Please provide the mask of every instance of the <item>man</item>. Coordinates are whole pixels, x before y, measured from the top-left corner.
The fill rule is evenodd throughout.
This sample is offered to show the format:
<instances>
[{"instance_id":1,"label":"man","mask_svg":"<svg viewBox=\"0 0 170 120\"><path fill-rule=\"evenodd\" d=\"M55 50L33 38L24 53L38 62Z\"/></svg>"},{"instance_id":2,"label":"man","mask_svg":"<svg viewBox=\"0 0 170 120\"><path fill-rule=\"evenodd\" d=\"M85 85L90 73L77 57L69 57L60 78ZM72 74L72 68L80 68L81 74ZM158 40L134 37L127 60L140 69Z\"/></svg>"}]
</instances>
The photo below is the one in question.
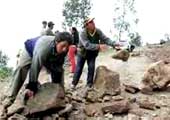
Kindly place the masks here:
<instances>
[{"instance_id":1,"label":"man","mask_svg":"<svg viewBox=\"0 0 170 120\"><path fill-rule=\"evenodd\" d=\"M47 21L42 21L42 25L43 25L41 32L40 36L41 35L45 35L45 33L47 25Z\"/></svg>"},{"instance_id":2,"label":"man","mask_svg":"<svg viewBox=\"0 0 170 120\"><path fill-rule=\"evenodd\" d=\"M52 30L53 30L55 24L51 21L49 22L48 23L48 27L46 31L45 30L45 35L54 36L55 35Z\"/></svg>"},{"instance_id":3,"label":"man","mask_svg":"<svg viewBox=\"0 0 170 120\"><path fill-rule=\"evenodd\" d=\"M56 37L54 36L45 36L37 37L32 39L28 39L25 43L25 49L22 53L20 57L20 60L16 69L13 76L12 84L10 88L11 89L10 93L4 103L5 108L6 107L12 104L12 103L15 99L20 89L26 78L29 69L30 69L29 76L29 82L26 87L26 89L28 97L30 97L34 95L38 89L38 76L43 65L51 74L52 82L62 84L63 86L63 67L64 59L67 53L69 46L72 42L72 36L67 32L60 32Z\"/></svg>"},{"instance_id":4,"label":"man","mask_svg":"<svg viewBox=\"0 0 170 120\"><path fill-rule=\"evenodd\" d=\"M75 74L74 74L72 83L71 88L74 89L78 83L86 60L87 62L88 67L87 82L87 87L91 88L93 84L93 80L95 69L95 65L96 57L98 56L98 52L101 51L106 50L106 44L111 46L113 47L115 46L115 42L111 40L103 34L101 30L97 28L96 27L94 22L94 18L89 18L85 20L84 25L84 29L80 35L80 39L78 47L77 64Z\"/></svg>"}]
</instances>

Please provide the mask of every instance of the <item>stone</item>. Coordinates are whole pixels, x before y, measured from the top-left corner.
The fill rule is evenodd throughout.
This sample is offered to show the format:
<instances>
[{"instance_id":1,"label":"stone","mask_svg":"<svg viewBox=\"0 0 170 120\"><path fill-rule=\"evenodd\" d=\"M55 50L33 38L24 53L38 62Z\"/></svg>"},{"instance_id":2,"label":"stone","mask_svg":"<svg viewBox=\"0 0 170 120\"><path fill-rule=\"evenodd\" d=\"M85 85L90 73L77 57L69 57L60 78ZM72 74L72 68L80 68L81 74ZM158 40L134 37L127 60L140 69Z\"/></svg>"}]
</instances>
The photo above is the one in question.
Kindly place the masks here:
<instances>
[{"instance_id":1,"label":"stone","mask_svg":"<svg viewBox=\"0 0 170 120\"><path fill-rule=\"evenodd\" d=\"M102 102L105 95L106 96L110 96L119 95L121 91L120 86L119 74L116 72L109 70L107 67L103 66L99 66L98 68L97 66L96 73L94 81L94 89L90 91L88 91L86 98L87 101L92 102Z\"/></svg>"},{"instance_id":2,"label":"stone","mask_svg":"<svg viewBox=\"0 0 170 120\"><path fill-rule=\"evenodd\" d=\"M113 55L112 54L112 58L124 61L127 61L129 59L130 53L129 54L128 50L124 49L125 50L120 50L116 53Z\"/></svg>"},{"instance_id":3,"label":"stone","mask_svg":"<svg viewBox=\"0 0 170 120\"><path fill-rule=\"evenodd\" d=\"M132 58L133 57L136 57L141 55L140 51L135 51L131 53Z\"/></svg>"},{"instance_id":4,"label":"stone","mask_svg":"<svg viewBox=\"0 0 170 120\"><path fill-rule=\"evenodd\" d=\"M87 116L91 117L96 116L100 116L104 114L102 112L101 109L103 105L100 103L91 103L93 104L86 105L84 110Z\"/></svg>"},{"instance_id":5,"label":"stone","mask_svg":"<svg viewBox=\"0 0 170 120\"><path fill-rule=\"evenodd\" d=\"M114 96L111 98L115 101L120 101L125 99L125 98L119 95L115 96Z\"/></svg>"},{"instance_id":6,"label":"stone","mask_svg":"<svg viewBox=\"0 0 170 120\"><path fill-rule=\"evenodd\" d=\"M28 100L26 106L26 110L24 111L28 111L25 114L25 115L30 114L30 115L46 111L50 109L63 108L65 105L65 99L64 101L65 95L64 89L60 84L50 83L47 83L43 84L33 98Z\"/></svg>"},{"instance_id":7,"label":"stone","mask_svg":"<svg viewBox=\"0 0 170 120\"><path fill-rule=\"evenodd\" d=\"M43 120L52 120L54 119L50 116L47 116L43 117Z\"/></svg>"},{"instance_id":8,"label":"stone","mask_svg":"<svg viewBox=\"0 0 170 120\"><path fill-rule=\"evenodd\" d=\"M58 113L54 113L56 114L52 114L52 119L54 120L58 120L59 116Z\"/></svg>"},{"instance_id":9,"label":"stone","mask_svg":"<svg viewBox=\"0 0 170 120\"><path fill-rule=\"evenodd\" d=\"M72 111L68 118L68 120L87 120L87 117L82 109L80 109L76 111Z\"/></svg>"},{"instance_id":10,"label":"stone","mask_svg":"<svg viewBox=\"0 0 170 120\"><path fill-rule=\"evenodd\" d=\"M14 115L8 118L8 120L29 120L27 118L19 114L14 114Z\"/></svg>"},{"instance_id":11,"label":"stone","mask_svg":"<svg viewBox=\"0 0 170 120\"><path fill-rule=\"evenodd\" d=\"M129 113L134 114L138 116L144 116L145 113L143 109L139 108L133 108L129 110Z\"/></svg>"},{"instance_id":12,"label":"stone","mask_svg":"<svg viewBox=\"0 0 170 120\"><path fill-rule=\"evenodd\" d=\"M154 102L150 102L150 101L146 99L147 100L141 100L137 102L140 108L148 109L151 110L155 110L156 108L156 104Z\"/></svg>"},{"instance_id":13,"label":"stone","mask_svg":"<svg viewBox=\"0 0 170 120\"><path fill-rule=\"evenodd\" d=\"M128 120L141 120L140 116L138 116L134 114L130 114L132 113L128 114Z\"/></svg>"},{"instance_id":14,"label":"stone","mask_svg":"<svg viewBox=\"0 0 170 120\"><path fill-rule=\"evenodd\" d=\"M105 118L106 117L109 119L113 119L113 115L109 113L105 114Z\"/></svg>"},{"instance_id":15,"label":"stone","mask_svg":"<svg viewBox=\"0 0 170 120\"><path fill-rule=\"evenodd\" d=\"M165 90L168 85L170 82L170 62L165 61L167 60L162 60L160 61L159 61L150 65L147 70L146 70L142 79L141 86L141 91L142 93L146 93L146 94L153 91L154 90Z\"/></svg>"},{"instance_id":16,"label":"stone","mask_svg":"<svg viewBox=\"0 0 170 120\"><path fill-rule=\"evenodd\" d=\"M162 117L156 116L158 117L154 117L153 120L170 120L170 116L166 116Z\"/></svg>"},{"instance_id":17,"label":"stone","mask_svg":"<svg viewBox=\"0 0 170 120\"><path fill-rule=\"evenodd\" d=\"M128 101L127 100L123 100L121 101L115 101L110 104L111 105L107 105L103 107L102 108L102 112L105 113L110 113L114 114L118 113L119 114L123 113L127 113L130 108L130 105Z\"/></svg>"},{"instance_id":18,"label":"stone","mask_svg":"<svg viewBox=\"0 0 170 120\"><path fill-rule=\"evenodd\" d=\"M104 97L106 95L116 95L120 94L120 82L119 77L120 77L118 73L110 70L107 67L103 66L99 66L98 68L97 66L96 73L94 81L94 88L100 93L98 94L102 94L100 96Z\"/></svg>"},{"instance_id":19,"label":"stone","mask_svg":"<svg viewBox=\"0 0 170 120\"><path fill-rule=\"evenodd\" d=\"M2 105L0 105L0 117L2 117L6 115L6 110L4 106Z\"/></svg>"},{"instance_id":20,"label":"stone","mask_svg":"<svg viewBox=\"0 0 170 120\"><path fill-rule=\"evenodd\" d=\"M18 101L14 102L10 107L8 107L7 111L7 115L10 116L16 113L20 113L24 110L25 106L21 103Z\"/></svg>"},{"instance_id":21,"label":"stone","mask_svg":"<svg viewBox=\"0 0 170 120\"><path fill-rule=\"evenodd\" d=\"M62 115L63 115L63 114L71 112L73 108L73 105L71 104L66 104L66 105L65 109L64 109L58 112L60 113L57 114Z\"/></svg>"},{"instance_id":22,"label":"stone","mask_svg":"<svg viewBox=\"0 0 170 120\"><path fill-rule=\"evenodd\" d=\"M104 96L103 98L103 102L107 102L111 100L113 98L110 96Z\"/></svg>"},{"instance_id":23,"label":"stone","mask_svg":"<svg viewBox=\"0 0 170 120\"><path fill-rule=\"evenodd\" d=\"M125 92L126 91L133 94L138 93L136 92L140 91L138 87L134 85L131 85L123 84L125 88Z\"/></svg>"}]
</instances>

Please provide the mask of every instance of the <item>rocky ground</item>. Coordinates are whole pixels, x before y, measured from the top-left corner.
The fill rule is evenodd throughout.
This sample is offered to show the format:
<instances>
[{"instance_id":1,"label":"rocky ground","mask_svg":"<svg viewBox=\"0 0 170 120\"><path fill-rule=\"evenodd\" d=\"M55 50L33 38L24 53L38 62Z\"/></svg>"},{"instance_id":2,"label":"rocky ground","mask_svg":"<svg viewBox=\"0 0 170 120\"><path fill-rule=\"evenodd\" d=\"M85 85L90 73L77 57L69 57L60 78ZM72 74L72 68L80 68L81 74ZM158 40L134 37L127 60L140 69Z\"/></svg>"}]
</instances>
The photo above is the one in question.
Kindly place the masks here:
<instances>
[{"instance_id":1,"label":"rocky ground","mask_svg":"<svg viewBox=\"0 0 170 120\"><path fill-rule=\"evenodd\" d=\"M151 45L136 49L131 55L128 60L125 62L111 58L113 53L112 49L107 52L101 53L97 59L96 68L101 65L107 67L109 75L113 77L119 75L120 84L118 81L117 82L118 78L116 78L114 83L117 86L111 86L116 89L120 88L121 92L116 92L111 95L109 91L107 94L103 93L103 95L98 98L98 93L93 92L89 92L88 96L84 99L84 94L87 92L85 87L87 70L87 66L85 66L81 79L75 91L70 91L69 88L72 78L69 74L69 69L66 65L65 78L66 98L66 102L70 108L67 112L60 115L61 111L60 112L56 112L52 114L51 113L42 118L49 120L56 119L85 120L85 119L90 120L170 120L170 97L169 90L157 91L152 92L150 95L142 94L139 90L144 73L152 63L156 62L163 59L170 59L170 53L169 55L170 49L169 44L165 44L163 45ZM0 94L1 96L7 88L9 82L1 82L0 85L1 89ZM44 71L41 74L40 80L43 80L42 83L48 81L48 77ZM12 118L16 118L27 119L19 114L15 114ZM102 80L110 79L106 77L107 71L103 76ZM62 95L61 93L57 93L52 95L61 97ZM29 118L40 119L36 116L32 116ZM109 86L108 83L98 83L101 84L106 84L106 86ZM114 73L110 75L110 70ZM103 92L106 89L102 89ZM43 107L43 111L44 109L47 107ZM32 101L28 103L31 104ZM3 109L1 107L0 111ZM43 103L44 101L40 102Z\"/></svg>"}]
</instances>

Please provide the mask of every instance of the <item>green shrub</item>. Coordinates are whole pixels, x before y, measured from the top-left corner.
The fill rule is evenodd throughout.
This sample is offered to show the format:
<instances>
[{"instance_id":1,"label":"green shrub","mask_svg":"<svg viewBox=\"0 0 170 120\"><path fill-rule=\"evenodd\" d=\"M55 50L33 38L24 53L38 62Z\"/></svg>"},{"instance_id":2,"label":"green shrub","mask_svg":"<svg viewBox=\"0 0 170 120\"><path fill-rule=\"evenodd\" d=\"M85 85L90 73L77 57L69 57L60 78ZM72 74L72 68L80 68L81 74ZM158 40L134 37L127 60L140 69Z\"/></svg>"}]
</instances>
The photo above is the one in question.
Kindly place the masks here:
<instances>
[{"instance_id":1,"label":"green shrub","mask_svg":"<svg viewBox=\"0 0 170 120\"><path fill-rule=\"evenodd\" d=\"M0 70L0 78L1 80L6 78L10 76L11 76L12 72L12 68L5 67L1 67Z\"/></svg>"}]
</instances>

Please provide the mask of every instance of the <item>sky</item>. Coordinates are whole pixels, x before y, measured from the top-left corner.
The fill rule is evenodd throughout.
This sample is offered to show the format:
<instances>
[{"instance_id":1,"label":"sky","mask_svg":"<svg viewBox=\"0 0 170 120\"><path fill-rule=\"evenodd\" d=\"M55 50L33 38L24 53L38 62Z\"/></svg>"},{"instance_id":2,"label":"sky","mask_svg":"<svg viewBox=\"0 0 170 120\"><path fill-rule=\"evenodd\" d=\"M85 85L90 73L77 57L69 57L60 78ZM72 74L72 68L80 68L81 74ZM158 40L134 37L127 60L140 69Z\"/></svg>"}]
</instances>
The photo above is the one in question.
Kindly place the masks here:
<instances>
[{"instance_id":1,"label":"sky","mask_svg":"<svg viewBox=\"0 0 170 120\"><path fill-rule=\"evenodd\" d=\"M52 21L55 23L54 30L62 30L61 24L63 20L62 14L62 10L63 0L1 0L0 3L0 34L1 32L0 41L0 49L9 56L10 60L9 62L9 66L15 66L16 60L16 55L19 49L23 49L23 44L26 39L35 37L39 35L42 27L41 23L43 20ZM170 33L170 18L169 14L170 8L169 6L170 2L169 0L136 0L135 7L137 11L137 17L139 18L139 22L137 27L137 31L141 34L143 41L151 43L158 42L162 38L165 33ZM95 22L97 27L101 29L106 35L111 36L109 31L112 27L113 23L112 19L113 13L113 0L92 0L93 4L90 16L95 17ZM114 35L114 30L113 33Z\"/></svg>"}]
</instances>

